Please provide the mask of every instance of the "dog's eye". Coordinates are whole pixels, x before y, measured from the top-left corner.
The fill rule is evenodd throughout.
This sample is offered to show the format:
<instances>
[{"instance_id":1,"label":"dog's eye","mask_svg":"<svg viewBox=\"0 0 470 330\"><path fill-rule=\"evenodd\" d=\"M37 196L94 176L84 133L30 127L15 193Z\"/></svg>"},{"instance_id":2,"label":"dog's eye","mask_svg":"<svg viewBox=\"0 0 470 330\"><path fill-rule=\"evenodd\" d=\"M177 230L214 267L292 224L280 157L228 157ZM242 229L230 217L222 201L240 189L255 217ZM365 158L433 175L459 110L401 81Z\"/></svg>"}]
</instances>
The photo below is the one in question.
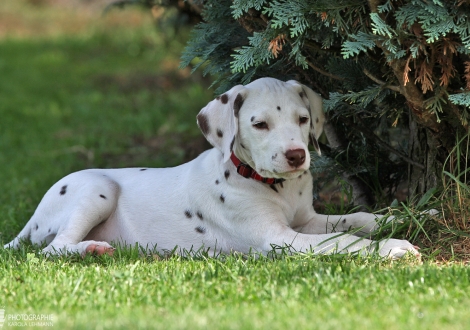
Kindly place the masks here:
<instances>
[{"instance_id":1,"label":"dog's eye","mask_svg":"<svg viewBox=\"0 0 470 330\"><path fill-rule=\"evenodd\" d=\"M306 124L309 120L309 118L305 116L303 116L299 118L299 124Z\"/></svg>"},{"instance_id":2,"label":"dog's eye","mask_svg":"<svg viewBox=\"0 0 470 330\"><path fill-rule=\"evenodd\" d=\"M266 122L258 122L252 125L254 126L254 127L258 129L268 129L268 126Z\"/></svg>"}]
</instances>

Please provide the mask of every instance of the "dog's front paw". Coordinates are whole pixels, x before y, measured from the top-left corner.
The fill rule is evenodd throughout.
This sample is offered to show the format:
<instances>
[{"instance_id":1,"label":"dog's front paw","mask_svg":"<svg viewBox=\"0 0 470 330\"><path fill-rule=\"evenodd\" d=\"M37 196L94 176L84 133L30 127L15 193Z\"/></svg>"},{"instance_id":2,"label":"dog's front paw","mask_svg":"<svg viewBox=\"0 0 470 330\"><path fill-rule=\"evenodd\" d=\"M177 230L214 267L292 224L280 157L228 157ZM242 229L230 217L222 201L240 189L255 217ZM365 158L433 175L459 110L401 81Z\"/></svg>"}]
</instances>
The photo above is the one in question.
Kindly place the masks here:
<instances>
[{"instance_id":1,"label":"dog's front paw","mask_svg":"<svg viewBox=\"0 0 470 330\"><path fill-rule=\"evenodd\" d=\"M378 242L379 246L379 251L380 256L384 257L388 257L392 259L398 259L404 257L408 253L417 257L420 257L420 253L418 251L418 247L413 245L409 242L405 240L392 239L383 240Z\"/></svg>"}]
</instances>

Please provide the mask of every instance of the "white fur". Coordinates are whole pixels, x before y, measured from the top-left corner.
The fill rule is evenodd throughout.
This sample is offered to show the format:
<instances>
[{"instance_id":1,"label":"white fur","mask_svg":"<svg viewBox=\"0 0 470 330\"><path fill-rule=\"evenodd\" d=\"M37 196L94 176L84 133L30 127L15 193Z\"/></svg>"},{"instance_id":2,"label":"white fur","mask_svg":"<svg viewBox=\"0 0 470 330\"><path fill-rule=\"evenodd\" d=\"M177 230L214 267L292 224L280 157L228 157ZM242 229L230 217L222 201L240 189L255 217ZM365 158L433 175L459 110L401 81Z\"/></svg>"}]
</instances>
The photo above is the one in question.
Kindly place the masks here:
<instances>
[{"instance_id":1,"label":"white fur","mask_svg":"<svg viewBox=\"0 0 470 330\"><path fill-rule=\"evenodd\" d=\"M313 140L320 136L324 120L320 97L307 87L293 81L285 82L265 77L246 86L236 86L221 97L210 102L198 115L198 123L207 139L215 148L204 152L192 161L174 168L149 169L137 168L115 169L89 169L70 174L53 185L45 195L31 219L17 237L4 247L17 248L23 238L35 243L48 243L43 252L54 253L74 252L83 253L92 245L112 248L109 243L136 244L164 252L177 247L176 251L207 249L215 253L237 251L245 253L252 251L267 253L274 247L288 246L295 251L307 251L312 249L317 253L348 252L361 251L366 254L375 249L383 256L402 257L407 251L419 255L408 241L392 239L375 244L370 240L340 232L353 227L368 233L376 227L376 215L364 213L329 216L317 214L312 207L312 178L309 171L310 159L307 147L310 136ZM239 175L230 159L231 147L241 161L249 164L263 176L287 179L283 183L272 186ZM305 163L293 166L289 164L285 155L288 150L305 150ZM265 121L268 129L259 129L252 125ZM299 117L308 117L308 122L300 124Z\"/></svg>"}]
</instances>

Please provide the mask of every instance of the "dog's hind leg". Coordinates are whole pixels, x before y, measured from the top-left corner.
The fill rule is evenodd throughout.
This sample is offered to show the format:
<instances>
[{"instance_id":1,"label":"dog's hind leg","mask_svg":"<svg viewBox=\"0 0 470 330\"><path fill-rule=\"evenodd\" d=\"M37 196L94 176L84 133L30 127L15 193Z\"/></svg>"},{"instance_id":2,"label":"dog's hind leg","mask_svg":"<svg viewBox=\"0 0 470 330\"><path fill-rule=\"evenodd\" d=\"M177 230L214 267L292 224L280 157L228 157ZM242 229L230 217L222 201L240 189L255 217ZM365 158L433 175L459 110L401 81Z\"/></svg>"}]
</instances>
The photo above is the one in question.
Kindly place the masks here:
<instances>
[{"instance_id":1,"label":"dog's hind leg","mask_svg":"<svg viewBox=\"0 0 470 330\"><path fill-rule=\"evenodd\" d=\"M4 245L5 250L6 249L8 248L13 249L18 249L22 241L30 240L31 230L31 225L32 223L33 222L29 221L17 236L10 242Z\"/></svg>"},{"instance_id":2,"label":"dog's hind leg","mask_svg":"<svg viewBox=\"0 0 470 330\"><path fill-rule=\"evenodd\" d=\"M108 220L116 208L119 196L119 186L116 182L101 174L84 172L86 173L78 173L86 177L81 178L82 183L78 182L79 186L75 197L70 184L72 202L71 209L67 211L67 215L64 222L60 227L55 237L43 251L44 253L60 254L77 252L81 254L89 253L102 254L113 254L114 248L107 242L101 242L90 240L86 241L82 241L92 229L101 223Z\"/></svg>"},{"instance_id":3,"label":"dog's hind leg","mask_svg":"<svg viewBox=\"0 0 470 330\"><path fill-rule=\"evenodd\" d=\"M89 240L85 241L82 241L84 238L94 227L102 222L107 220L112 211L109 214L96 212L104 209L97 205L90 205L88 200L87 206L80 206L76 208L64 225L47 247L42 250L45 254L58 254L79 253L83 255L87 253L102 254L107 254L112 255L115 249L107 242Z\"/></svg>"},{"instance_id":4,"label":"dog's hind leg","mask_svg":"<svg viewBox=\"0 0 470 330\"><path fill-rule=\"evenodd\" d=\"M33 216L16 238L4 247L9 248L17 248L22 239L29 239L34 244L49 244L42 252L54 254L77 252L83 254L89 252L100 254L111 254L114 250L108 242L82 241L91 230L99 224L107 220L113 213L116 207L119 196L119 186L116 182L100 172L92 171L80 171L72 174L62 179L50 188L42 200Z\"/></svg>"}]
</instances>

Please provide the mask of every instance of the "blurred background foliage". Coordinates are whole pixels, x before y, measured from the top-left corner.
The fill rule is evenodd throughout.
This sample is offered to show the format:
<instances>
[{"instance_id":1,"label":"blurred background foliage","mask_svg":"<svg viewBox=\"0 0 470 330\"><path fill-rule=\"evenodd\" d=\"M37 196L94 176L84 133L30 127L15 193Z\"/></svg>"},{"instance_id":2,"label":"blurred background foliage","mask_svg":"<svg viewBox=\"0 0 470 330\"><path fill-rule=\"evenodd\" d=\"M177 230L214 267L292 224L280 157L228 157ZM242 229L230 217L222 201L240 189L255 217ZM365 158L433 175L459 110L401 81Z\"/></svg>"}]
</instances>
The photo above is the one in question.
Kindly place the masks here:
<instances>
[{"instance_id":1,"label":"blurred background foliage","mask_svg":"<svg viewBox=\"0 0 470 330\"><path fill-rule=\"evenodd\" d=\"M197 128L195 117L198 112L212 97L208 81L199 74L190 75L190 69L179 69L180 57L190 29L182 27L177 31L169 26L164 29L155 30L155 13L136 8L104 11L111 1L59 1L21 0L17 1L1 1L0 6L0 180L0 235L9 238L16 234L33 212L41 198L52 183L71 172L92 167L122 167L127 166L164 167L176 165L196 157L200 152L209 147Z\"/></svg>"}]
</instances>

